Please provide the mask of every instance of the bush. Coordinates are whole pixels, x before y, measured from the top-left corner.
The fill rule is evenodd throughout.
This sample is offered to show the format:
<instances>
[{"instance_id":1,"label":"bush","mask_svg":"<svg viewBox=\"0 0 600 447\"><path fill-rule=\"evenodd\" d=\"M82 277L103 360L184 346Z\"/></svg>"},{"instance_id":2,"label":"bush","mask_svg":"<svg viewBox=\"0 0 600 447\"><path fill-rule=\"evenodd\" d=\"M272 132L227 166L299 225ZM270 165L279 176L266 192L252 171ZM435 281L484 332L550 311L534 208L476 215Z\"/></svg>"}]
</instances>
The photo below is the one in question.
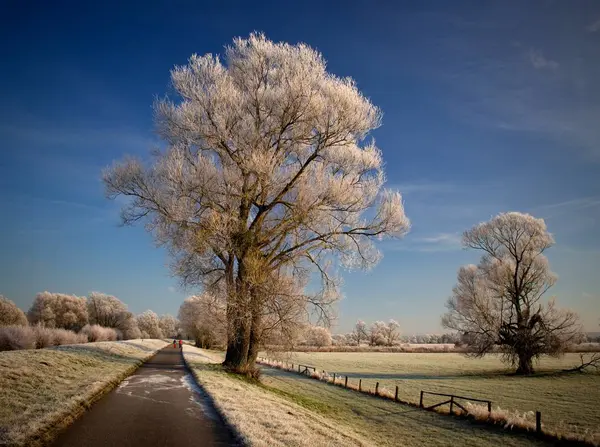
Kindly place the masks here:
<instances>
[{"instance_id":1,"label":"bush","mask_svg":"<svg viewBox=\"0 0 600 447\"><path fill-rule=\"evenodd\" d=\"M83 334L79 334L69 330L61 329L52 329L53 341L53 346L67 345L72 344L80 344L85 343L88 341L87 337Z\"/></svg>"},{"instance_id":2,"label":"bush","mask_svg":"<svg viewBox=\"0 0 600 447\"><path fill-rule=\"evenodd\" d=\"M7 299L0 294L0 326L27 326L28 322L26 317L23 311L17 307L13 301Z\"/></svg>"},{"instance_id":3,"label":"bush","mask_svg":"<svg viewBox=\"0 0 600 447\"><path fill-rule=\"evenodd\" d=\"M27 349L35 349L35 337L32 328L27 326L14 325L12 326L8 326L0 327L0 351L5 351Z\"/></svg>"},{"instance_id":4,"label":"bush","mask_svg":"<svg viewBox=\"0 0 600 447\"><path fill-rule=\"evenodd\" d=\"M103 327L99 325L90 325L88 324L82 328L79 335L85 336L87 341L91 342L106 341L113 341L117 340L118 336L117 331L112 328Z\"/></svg>"}]
</instances>

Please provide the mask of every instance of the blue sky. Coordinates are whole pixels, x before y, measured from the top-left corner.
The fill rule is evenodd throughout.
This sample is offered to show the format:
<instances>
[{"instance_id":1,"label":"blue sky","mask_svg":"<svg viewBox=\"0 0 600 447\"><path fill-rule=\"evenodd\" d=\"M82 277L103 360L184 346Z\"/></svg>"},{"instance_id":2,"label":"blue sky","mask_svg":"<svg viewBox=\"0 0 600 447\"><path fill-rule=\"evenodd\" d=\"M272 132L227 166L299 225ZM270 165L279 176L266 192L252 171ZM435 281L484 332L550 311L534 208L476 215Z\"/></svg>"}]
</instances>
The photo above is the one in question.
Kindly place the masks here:
<instances>
[{"instance_id":1,"label":"blue sky","mask_svg":"<svg viewBox=\"0 0 600 447\"><path fill-rule=\"evenodd\" d=\"M345 273L344 298L339 307L339 330L349 330L358 317L369 321L397 318L406 333L440 331L439 320L461 264L477 261L479 254L460 249L459 233L502 211L524 211L544 218L557 243L547 254L560 279L551 292L562 305L579 311L588 330L596 330L600 316L600 5L596 1L478 2L261 2L69 2L8 2L4 6L0 26L0 97L0 198L2 209L0 240L0 292L27 310L37 292L45 290L83 295L95 290L117 295L136 313L148 309L174 315L186 294L169 274L168 259L142 227L118 227L118 204L104 199L100 169L127 153L145 155L156 144L150 107L155 96L168 93L169 71L175 64L184 64L191 54L220 53L233 38L261 30L274 41L305 42L323 52L331 72L354 78L362 91L384 111L383 126L373 134L384 155L389 184L403 192L413 231L404 239L383 244L384 259L373 271Z\"/></svg>"}]
</instances>

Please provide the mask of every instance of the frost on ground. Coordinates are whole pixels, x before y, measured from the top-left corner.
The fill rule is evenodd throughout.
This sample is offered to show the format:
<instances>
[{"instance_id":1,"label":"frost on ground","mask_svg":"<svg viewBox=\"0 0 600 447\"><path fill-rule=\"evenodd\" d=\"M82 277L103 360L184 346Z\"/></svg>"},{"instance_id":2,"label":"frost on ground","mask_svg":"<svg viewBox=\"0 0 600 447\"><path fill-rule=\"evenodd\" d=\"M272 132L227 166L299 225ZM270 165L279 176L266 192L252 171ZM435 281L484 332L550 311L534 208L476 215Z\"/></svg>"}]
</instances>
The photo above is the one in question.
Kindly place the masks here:
<instances>
[{"instance_id":1,"label":"frost on ground","mask_svg":"<svg viewBox=\"0 0 600 447\"><path fill-rule=\"evenodd\" d=\"M0 432L0 445L32 445L45 442L52 437L51 429L62 426L77 417L96 396L107 388L117 383L132 372L144 360L152 355L166 344L163 340L129 340L118 342L104 342L62 346L54 348L35 350L9 351L0 353Z\"/></svg>"},{"instance_id":2,"label":"frost on ground","mask_svg":"<svg viewBox=\"0 0 600 447\"><path fill-rule=\"evenodd\" d=\"M323 417L260 387L226 373L217 365L220 360L218 355L189 346L184 346L184 355L197 380L212 398L216 406L247 443L254 446L367 446L372 444L363 439L351 429L332 422Z\"/></svg>"}]
</instances>

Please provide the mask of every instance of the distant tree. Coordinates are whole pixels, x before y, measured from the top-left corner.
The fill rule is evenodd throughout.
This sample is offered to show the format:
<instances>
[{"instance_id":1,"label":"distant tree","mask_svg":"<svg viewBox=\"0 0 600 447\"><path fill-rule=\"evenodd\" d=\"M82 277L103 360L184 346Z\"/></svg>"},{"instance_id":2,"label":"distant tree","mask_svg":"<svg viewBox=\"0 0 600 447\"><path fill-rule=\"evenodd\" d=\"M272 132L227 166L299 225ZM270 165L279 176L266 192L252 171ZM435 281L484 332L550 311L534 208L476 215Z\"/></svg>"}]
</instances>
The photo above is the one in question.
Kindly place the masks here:
<instances>
[{"instance_id":1,"label":"distant tree","mask_svg":"<svg viewBox=\"0 0 600 447\"><path fill-rule=\"evenodd\" d=\"M28 319L33 324L40 324L45 327L52 328L60 328L69 330L78 331L88 323L88 315L86 301L85 297L80 297L58 293L51 293L46 291L38 294L35 299L28 313Z\"/></svg>"},{"instance_id":2,"label":"distant tree","mask_svg":"<svg viewBox=\"0 0 600 447\"><path fill-rule=\"evenodd\" d=\"M368 337L367 332L367 326L365 322L361 320L358 320L356 324L352 333L352 337L357 346L360 346L361 341L366 341Z\"/></svg>"},{"instance_id":3,"label":"distant tree","mask_svg":"<svg viewBox=\"0 0 600 447\"><path fill-rule=\"evenodd\" d=\"M91 292L87 298L87 302L88 316L90 324L95 324L104 327L116 329L124 338L127 333L136 323L133 321L134 317L132 313L128 311L127 306L117 298L113 296L98 292Z\"/></svg>"},{"instance_id":4,"label":"distant tree","mask_svg":"<svg viewBox=\"0 0 600 447\"><path fill-rule=\"evenodd\" d=\"M136 318L138 327L141 332L143 338L149 338L158 339L163 338L163 334L159 325L159 318L157 314L150 310L148 310L136 316Z\"/></svg>"},{"instance_id":5,"label":"distant tree","mask_svg":"<svg viewBox=\"0 0 600 447\"><path fill-rule=\"evenodd\" d=\"M307 346L312 346L323 347L332 345L332 337L329 329L323 327L308 325L305 331L305 338Z\"/></svg>"},{"instance_id":6,"label":"distant tree","mask_svg":"<svg viewBox=\"0 0 600 447\"><path fill-rule=\"evenodd\" d=\"M368 334L368 340L370 346L381 346L385 344L385 338L384 333L386 326L385 322L380 321L376 321L369 327Z\"/></svg>"},{"instance_id":7,"label":"distant tree","mask_svg":"<svg viewBox=\"0 0 600 447\"><path fill-rule=\"evenodd\" d=\"M27 326L28 322L26 317L24 313L21 309L17 307L15 303L1 295L0 296L0 326Z\"/></svg>"},{"instance_id":8,"label":"distant tree","mask_svg":"<svg viewBox=\"0 0 600 447\"><path fill-rule=\"evenodd\" d=\"M226 340L227 328L225 303L223 299L209 293L202 293L204 294L187 297L179 308L178 316L182 329L194 338L197 347L205 348L209 349L215 346L224 344Z\"/></svg>"},{"instance_id":9,"label":"distant tree","mask_svg":"<svg viewBox=\"0 0 600 447\"><path fill-rule=\"evenodd\" d=\"M338 282L328 266L334 257L350 268L367 268L376 264L380 257L373 240L403 236L409 228L400 192L384 189L385 178L381 152L367 137L370 131L380 125L381 113L357 88L353 80L328 74L323 56L305 44L274 43L258 33L246 39L236 39L221 59L211 54L191 57L188 64L171 70L173 90L178 94L176 102L166 99L158 101L155 108L159 133L167 144L166 150L156 154L151 166L130 158L106 171L103 177L109 198L123 195L132 199L121 212L125 224L146 219L158 242L168 245L175 258L175 272L185 280L207 284L222 281L226 290L228 341L224 365L241 373L253 369L265 325L261 320L267 306L275 307L271 300L282 298L277 294L262 295L259 290L279 275L303 278L312 272L320 274L322 293L302 294L304 306L328 313L339 296Z\"/></svg>"},{"instance_id":10,"label":"distant tree","mask_svg":"<svg viewBox=\"0 0 600 447\"><path fill-rule=\"evenodd\" d=\"M350 344L347 335L343 334L334 334L336 335L332 335L332 344L336 346L346 346Z\"/></svg>"},{"instance_id":11,"label":"distant tree","mask_svg":"<svg viewBox=\"0 0 600 447\"><path fill-rule=\"evenodd\" d=\"M513 212L499 215L487 222L481 223L463 234L463 243L466 247L484 251L479 265L469 265L461 267L458 273L458 283L453 290L453 295L447 302L448 311L442 318L443 326L462 332L464 340L477 356L483 356L497 346L502 350L505 359L516 367L517 374L529 374L533 372L533 360L543 354L559 355L580 336L581 329L576 313L558 310L553 299L546 305L540 302L544 293L556 282L556 276L550 271L547 259L542 253L555 243L543 220L525 214Z\"/></svg>"},{"instance_id":12,"label":"distant tree","mask_svg":"<svg viewBox=\"0 0 600 447\"><path fill-rule=\"evenodd\" d=\"M159 317L159 325L164 336L169 338L177 336L179 329L179 323L178 319L170 315L166 314Z\"/></svg>"},{"instance_id":13,"label":"distant tree","mask_svg":"<svg viewBox=\"0 0 600 447\"><path fill-rule=\"evenodd\" d=\"M400 334L400 327L399 323L392 319L390 319L387 324L382 327L382 335L386 345L389 346L393 346L395 342L399 340Z\"/></svg>"}]
</instances>

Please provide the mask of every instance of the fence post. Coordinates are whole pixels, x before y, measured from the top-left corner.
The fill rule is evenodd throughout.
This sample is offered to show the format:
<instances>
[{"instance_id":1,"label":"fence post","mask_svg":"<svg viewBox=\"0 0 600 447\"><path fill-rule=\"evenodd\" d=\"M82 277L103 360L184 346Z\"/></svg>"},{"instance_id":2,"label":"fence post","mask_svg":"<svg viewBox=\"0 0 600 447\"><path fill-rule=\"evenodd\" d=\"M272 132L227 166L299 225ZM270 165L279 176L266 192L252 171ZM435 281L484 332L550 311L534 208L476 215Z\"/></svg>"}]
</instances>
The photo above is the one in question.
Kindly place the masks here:
<instances>
[{"instance_id":1,"label":"fence post","mask_svg":"<svg viewBox=\"0 0 600 447\"><path fill-rule=\"evenodd\" d=\"M396 384L395 393L395 401L398 401L398 387Z\"/></svg>"},{"instance_id":2,"label":"fence post","mask_svg":"<svg viewBox=\"0 0 600 447\"><path fill-rule=\"evenodd\" d=\"M423 408L423 391L421 391L420 394L420 400L419 407L422 408Z\"/></svg>"},{"instance_id":3,"label":"fence post","mask_svg":"<svg viewBox=\"0 0 600 447\"><path fill-rule=\"evenodd\" d=\"M491 401L488 401L488 410L489 416L491 416L491 412L492 410L491 405Z\"/></svg>"},{"instance_id":4,"label":"fence post","mask_svg":"<svg viewBox=\"0 0 600 447\"><path fill-rule=\"evenodd\" d=\"M362 379L359 379L359 392L362 391Z\"/></svg>"},{"instance_id":5,"label":"fence post","mask_svg":"<svg viewBox=\"0 0 600 447\"><path fill-rule=\"evenodd\" d=\"M333 383L335 386L336 380L336 373L333 373Z\"/></svg>"},{"instance_id":6,"label":"fence post","mask_svg":"<svg viewBox=\"0 0 600 447\"><path fill-rule=\"evenodd\" d=\"M542 430L541 425L541 413L540 411L536 411L536 433L541 434Z\"/></svg>"},{"instance_id":7,"label":"fence post","mask_svg":"<svg viewBox=\"0 0 600 447\"><path fill-rule=\"evenodd\" d=\"M453 414L454 398L454 396L451 396L450 405L450 414Z\"/></svg>"},{"instance_id":8,"label":"fence post","mask_svg":"<svg viewBox=\"0 0 600 447\"><path fill-rule=\"evenodd\" d=\"M300 368L301 368L299 363L298 368L298 373L300 373Z\"/></svg>"},{"instance_id":9,"label":"fence post","mask_svg":"<svg viewBox=\"0 0 600 447\"><path fill-rule=\"evenodd\" d=\"M292 362L291 366L291 370L294 370L294 365Z\"/></svg>"},{"instance_id":10,"label":"fence post","mask_svg":"<svg viewBox=\"0 0 600 447\"><path fill-rule=\"evenodd\" d=\"M379 382L376 382L375 393L375 395L378 395Z\"/></svg>"},{"instance_id":11,"label":"fence post","mask_svg":"<svg viewBox=\"0 0 600 447\"><path fill-rule=\"evenodd\" d=\"M345 380L344 387L347 388L348 378L348 376L345 376Z\"/></svg>"}]
</instances>

